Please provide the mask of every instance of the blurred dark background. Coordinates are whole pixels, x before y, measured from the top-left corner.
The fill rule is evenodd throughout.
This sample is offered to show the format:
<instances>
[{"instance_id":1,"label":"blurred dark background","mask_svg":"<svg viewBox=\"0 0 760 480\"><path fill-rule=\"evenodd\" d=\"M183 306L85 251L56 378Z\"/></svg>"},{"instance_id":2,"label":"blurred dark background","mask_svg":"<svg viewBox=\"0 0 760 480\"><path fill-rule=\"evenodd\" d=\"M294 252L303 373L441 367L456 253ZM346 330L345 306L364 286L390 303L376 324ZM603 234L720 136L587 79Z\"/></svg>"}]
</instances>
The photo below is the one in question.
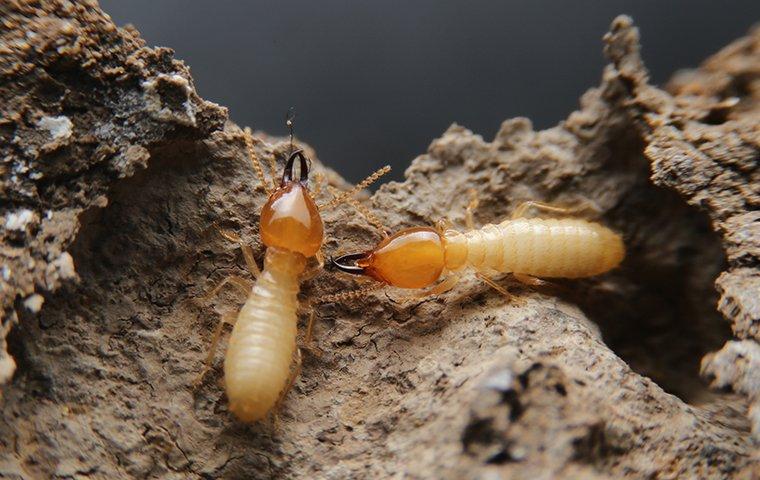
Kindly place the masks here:
<instances>
[{"instance_id":1,"label":"blurred dark background","mask_svg":"<svg viewBox=\"0 0 760 480\"><path fill-rule=\"evenodd\" d=\"M413 1L305 0L277 1L100 0L101 6L119 26L134 24L150 46L169 46L190 66L200 96L228 107L233 121L275 134L285 134L284 117L290 105L296 108L296 135L316 148L320 159L354 181L383 164L390 163L399 179L409 162L455 121L490 140L505 118L524 115L532 119L536 128L552 127L577 107L577 99L588 88L597 85L604 65L601 39L614 16L623 13L631 15L641 31L644 59L655 83L664 83L675 70L691 67L747 31L760 17L760 1L671 0L539 1Z\"/></svg>"}]
</instances>

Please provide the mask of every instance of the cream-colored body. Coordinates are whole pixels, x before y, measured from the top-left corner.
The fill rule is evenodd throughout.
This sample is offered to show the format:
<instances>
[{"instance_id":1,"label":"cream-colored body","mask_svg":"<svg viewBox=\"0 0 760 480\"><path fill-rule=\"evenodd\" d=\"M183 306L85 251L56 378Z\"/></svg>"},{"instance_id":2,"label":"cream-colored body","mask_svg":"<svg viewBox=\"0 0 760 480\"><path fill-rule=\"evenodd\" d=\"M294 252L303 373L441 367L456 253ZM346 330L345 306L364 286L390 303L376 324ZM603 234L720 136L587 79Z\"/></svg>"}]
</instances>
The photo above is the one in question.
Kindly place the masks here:
<instances>
[{"instance_id":1,"label":"cream-colored body","mask_svg":"<svg viewBox=\"0 0 760 480\"><path fill-rule=\"evenodd\" d=\"M306 259L302 254L270 247L266 252L263 271L256 281L249 297L239 314L231 335L224 365L226 389L230 411L243 421L252 422L263 418L275 405L288 382L293 357L296 347L299 276L305 270Z\"/></svg>"},{"instance_id":2,"label":"cream-colored body","mask_svg":"<svg viewBox=\"0 0 760 480\"><path fill-rule=\"evenodd\" d=\"M456 271L468 266L481 270L491 270L504 273L515 273L541 277L579 278L600 274L613 268L621 262L625 254L624 244L620 236L602 225L579 219L555 219L521 218L504 221L498 225L490 224L478 229L462 233L451 230L444 233L446 269Z\"/></svg>"}]
</instances>

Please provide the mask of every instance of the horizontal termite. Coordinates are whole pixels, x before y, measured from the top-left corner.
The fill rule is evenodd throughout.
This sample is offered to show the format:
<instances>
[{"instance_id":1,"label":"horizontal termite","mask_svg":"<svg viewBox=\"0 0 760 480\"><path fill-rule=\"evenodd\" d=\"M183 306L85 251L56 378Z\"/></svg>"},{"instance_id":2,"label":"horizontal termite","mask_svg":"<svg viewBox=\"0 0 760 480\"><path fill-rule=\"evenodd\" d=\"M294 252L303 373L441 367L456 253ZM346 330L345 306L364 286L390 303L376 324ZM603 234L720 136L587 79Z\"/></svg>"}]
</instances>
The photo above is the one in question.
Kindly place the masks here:
<instances>
[{"instance_id":1,"label":"horizontal termite","mask_svg":"<svg viewBox=\"0 0 760 480\"><path fill-rule=\"evenodd\" d=\"M625 249L621 236L601 224L577 218L529 218L524 215L532 208L566 216L578 210L534 201L525 202L516 209L511 218L475 229L471 211L477 203L475 199L467 209L467 231L460 232L441 222L437 227L416 227L405 229L383 240L373 250L345 255L332 259L332 265L344 272L366 276L390 286L408 289L430 288L418 295L423 296L441 293L453 287L459 277L458 272L468 267L474 269L479 278L501 292L508 295L505 289L491 279L489 273L509 273L522 282L535 285L542 282L538 278L580 278L601 274L614 268L624 259ZM451 273L443 281L433 285L447 273Z\"/></svg>"}]
</instances>

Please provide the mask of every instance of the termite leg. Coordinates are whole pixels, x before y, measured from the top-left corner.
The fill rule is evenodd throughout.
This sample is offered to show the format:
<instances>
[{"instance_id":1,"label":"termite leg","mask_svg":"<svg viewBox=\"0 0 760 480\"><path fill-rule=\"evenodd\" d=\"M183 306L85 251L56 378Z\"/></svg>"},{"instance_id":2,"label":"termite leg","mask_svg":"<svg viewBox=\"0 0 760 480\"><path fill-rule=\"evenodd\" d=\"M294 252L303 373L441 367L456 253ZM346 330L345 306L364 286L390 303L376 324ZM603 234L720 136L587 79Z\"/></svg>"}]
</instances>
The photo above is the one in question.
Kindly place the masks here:
<instances>
[{"instance_id":1,"label":"termite leg","mask_svg":"<svg viewBox=\"0 0 760 480\"><path fill-rule=\"evenodd\" d=\"M207 302L216 296L220 292L222 288L228 284L230 284L240 289L244 294L249 294L254 284L251 281L242 277L234 275L231 275L226 277L213 288L205 295L201 299L203 302Z\"/></svg>"},{"instance_id":2,"label":"termite leg","mask_svg":"<svg viewBox=\"0 0 760 480\"><path fill-rule=\"evenodd\" d=\"M317 357L321 357L322 352L319 348L312 344L313 342L313 330L316 317L316 309L310 302L299 308L299 315L306 314L308 318L306 329L301 342L300 347L306 350L311 354Z\"/></svg>"},{"instance_id":3,"label":"termite leg","mask_svg":"<svg viewBox=\"0 0 760 480\"><path fill-rule=\"evenodd\" d=\"M515 219L524 217L526 213L530 208L534 208L548 212L570 216L586 210L596 212L600 211L599 207L591 201L586 198L577 205L572 207L563 207L548 203L536 201L526 201L520 204L513 212L511 218Z\"/></svg>"},{"instance_id":4,"label":"termite leg","mask_svg":"<svg viewBox=\"0 0 760 480\"><path fill-rule=\"evenodd\" d=\"M549 283L539 278L530 275L517 273L512 273L512 276L519 282L532 287L536 287L549 285Z\"/></svg>"},{"instance_id":5,"label":"termite leg","mask_svg":"<svg viewBox=\"0 0 760 480\"><path fill-rule=\"evenodd\" d=\"M205 376L211 369L214 356L225 324L233 325L236 319L236 315L233 311L223 315L223 316L216 326L213 334L212 341L205 360L203 369L193 383L194 388L197 388L202 382Z\"/></svg>"},{"instance_id":6,"label":"termite leg","mask_svg":"<svg viewBox=\"0 0 760 480\"><path fill-rule=\"evenodd\" d=\"M308 321L304 337L303 344L303 348L316 357L321 357L323 353L320 348L313 344L313 331L314 325L316 318L316 313L315 309L313 305L309 305L308 310Z\"/></svg>"},{"instance_id":7,"label":"termite leg","mask_svg":"<svg viewBox=\"0 0 760 480\"><path fill-rule=\"evenodd\" d=\"M224 315L215 328L212 338L212 342L208 352L206 360L204 362L204 367L202 371L193 383L196 388L202 381L207 372L211 369L211 364L225 323L234 324L236 316L233 312ZM237 276L232 275L226 277L215 287L202 297L203 303L207 302L217 295L223 287L229 284L235 286L245 293L249 293L253 285L250 280Z\"/></svg>"},{"instance_id":8,"label":"termite leg","mask_svg":"<svg viewBox=\"0 0 760 480\"><path fill-rule=\"evenodd\" d=\"M226 239L232 242L238 243L249 271L253 276L254 278L258 278L261 272L255 260L254 253L252 247L244 243L239 235L231 231L219 228L218 230L220 235Z\"/></svg>"},{"instance_id":9,"label":"termite leg","mask_svg":"<svg viewBox=\"0 0 760 480\"><path fill-rule=\"evenodd\" d=\"M323 269L325 264L325 257L323 252L321 248L315 255L316 261L317 259L319 269Z\"/></svg>"},{"instance_id":10,"label":"termite leg","mask_svg":"<svg viewBox=\"0 0 760 480\"><path fill-rule=\"evenodd\" d=\"M296 348L294 353L295 359L294 366L291 370L286 384L279 396L272 410L274 412L275 418L281 407L288 393L294 385L296 380L300 374L302 369L302 356L300 348Z\"/></svg>"},{"instance_id":11,"label":"termite leg","mask_svg":"<svg viewBox=\"0 0 760 480\"><path fill-rule=\"evenodd\" d=\"M474 213L475 209L477 209L479 202L477 190L473 189L469 189L470 200L466 208L465 218L466 225L469 230L475 230Z\"/></svg>"},{"instance_id":12,"label":"termite leg","mask_svg":"<svg viewBox=\"0 0 760 480\"><path fill-rule=\"evenodd\" d=\"M249 246L241 243L240 246L247 266L249 271L254 278L259 278L261 271L254 257L253 249Z\"/></svg>"},{"instance_id":13,"label":"termite leg","mask_svg":"<svg viewBox=\"0 0 760 480\"><path fill-rule=\"evenodd\" d=\"M311 279L315 277L324 267L325 262L325 258L321 249L315 254L315 258L318 264L311 267L302 273L300 277L302 281L306 281Z\"/></svg>"},{"instance_id":14,"label":"termite leg","mask_svg":"<svg viewBox=\"0 0 760 480\"><path fill-rule=\"evenodd\" d=\"M306 330L304 341L305 346L308 348L310 347L313 340L313 328L316 315L314 309L311 305L309 308L309 317Z\"/></svg>"},{"instance_id":15,"label":"termite leg","mask_svg":"<svg viewBox=\"0 0 760 480\"><path fill-rule=\"evenodd\" d=\"M475 275L481 280L495 290L505 296L508 300L512 300L513 295L508 292L504 287L500 285L489 276L482 272L476 272Z\"/></svg>"},{"instance_id":16,"label":"termite leg","mask_svg":"<svg viewBox=\"0 0 760 480\"><path fill-rule=\"evenodd\" d=\"M435 225L437 230L442 233L448 230L450 230L454 228L453 224L450 220L446 219L440 219L436 221Z\"/></svg>"},{"instance_id":17,"label":"termite leg","mask_svg":"<svg viewBox=\"0 0 760 480\"><path fill-rule=\"evenodd\" d=\"M460 280L460 276L452 274L445 279L441 282L428 289L427 289L401 298L421 298L438 295L442 294L452 289Z\"/></svg>"}]
</instances>

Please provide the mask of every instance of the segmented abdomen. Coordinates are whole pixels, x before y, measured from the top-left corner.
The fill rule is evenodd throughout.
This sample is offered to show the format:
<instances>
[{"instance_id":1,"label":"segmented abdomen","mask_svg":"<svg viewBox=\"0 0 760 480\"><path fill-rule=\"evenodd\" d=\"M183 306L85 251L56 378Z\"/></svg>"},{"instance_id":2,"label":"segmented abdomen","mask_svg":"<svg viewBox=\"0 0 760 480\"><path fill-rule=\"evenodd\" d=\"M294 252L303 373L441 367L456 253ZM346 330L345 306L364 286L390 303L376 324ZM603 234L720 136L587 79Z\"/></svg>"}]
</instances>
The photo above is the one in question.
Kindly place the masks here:
<instances>
[{"instance_id":1,"label":"segmented abdomen","mask_svg":"<svg viewBox=\"0 0 760 480\"><path fill-rule=\"evenodd\" d=\"M296 347L298 278L305 265L306 259L301 254L270 248L266 252L264 269L256 282L248 299L240 311L231 335L224 365L225 381L230 410L242 421L251 422L263 418L276 403L288 380L294 351Z\"/></svg>"},{"instance_id":2,"label":"segmented abdomen","mask_svg":"<svg viewBox=\"0 0 760 480\"><path fill-rule=\"evenodd\" d=\"M492 269L501 272L519 273L540 277L554 277L575 278L591 276L605 272L617 266L624 258L624 245L620 236L604 226L581 219L529 219L507 220L497 225L490 224L480 229L464 233L467 252L466 263L472 267Z\"/></svg>"}]
</instances>

